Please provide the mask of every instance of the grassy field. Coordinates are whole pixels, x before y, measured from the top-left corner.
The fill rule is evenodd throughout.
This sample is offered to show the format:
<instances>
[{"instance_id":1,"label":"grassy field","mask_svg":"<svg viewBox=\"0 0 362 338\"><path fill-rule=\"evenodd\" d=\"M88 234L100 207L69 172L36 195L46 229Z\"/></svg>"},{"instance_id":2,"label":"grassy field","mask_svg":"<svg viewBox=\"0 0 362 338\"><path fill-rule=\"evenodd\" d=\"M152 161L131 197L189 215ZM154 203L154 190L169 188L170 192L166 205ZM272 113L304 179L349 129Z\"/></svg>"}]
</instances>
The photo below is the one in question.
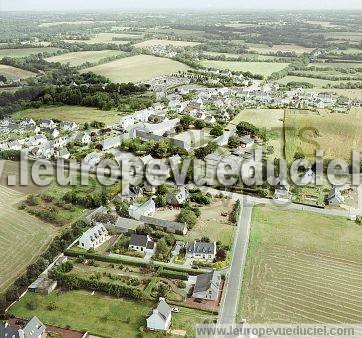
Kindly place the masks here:
<instances>
[{"instance_id":1,"label":"grassy field","mask_svg":"<svg viewBox=\"0 0 362 338\"><path fill-rule=\"evenodd\" d=\"M32 72L25 70L6 65L4 65L0 64L0 75L3 75L9 80L26 79L24 78L34 77L36 74Z\"/></svg>"},{"instance_id":2,"label":"grassy field","mask_svg":"<svg viewBox=\"0 0 362 338\"><path fill-rule=\"evenodd\" d=\"M227 61L223 61L205 60L200 62L203 67L209 67L223 70L226 69L233 71L244 71L244 72L248 71L254 74L259 74L264 76L268 76L275 72L279 71L287 67L288 63L264 62L249 62Z\"/></svg>"},{"instance_id":3,"label":"grassy field","mask_svg":"<svg viewBox=\"0 0 362 338\"><path fill-rule=\"evenodd\" d=\"M336 89L332 88L334 89L325 89L322 91L333 93L338 96L344 96L353 99L358 99L362 97L362 89ZM311 91L313 91L312 89Z\"/></svg>"},{"instance_id":4,"label":"grassy field","mask_svg":"<svg viewBox=\"0 0 362 338\"><path fill-rule=\"evenodd\" d=\"M158 76L171 74L180 71L185 71L189 68L182 63L165 58L146 55L138 55L113 61L108 63L85 69L84 72L90 71L108 78L112 81L120 83L125 82L135 82L148 80Z\"/></svg>"},{"instance_id":5,"label":"grassy field","mask_svg":"<svg viewBox=\"0 0 362 338\"><path fill-rule=\"evenodd\" d=\"M76 52L68 53L51 57L46 59L49 62L59 62L63 64L68 64L73 67L81 65L87 62L91 63L95 63L105 58L117 56L125 54L121 51L111 50L103 50L101 51L90 51Z\"/></svg>"},{"instance_id":6,"label":"grassy field","mask_svg":"<svg viewBox=\"0 0 362 338\"><path fill-rule=\"evenodd\" d=\"M350 80L346 81L348 80L335 81L322 79L306 77L292 76L287 76L277 81L278 83L282 84L286 84L290 82L306 82L311 84L317 88L323 88L329 86L327 85L332 85L349 82L357 82L359 81Z\"/></svg>"},{"instance_id":7,"label":"grassy field","mask_svg":"<svg viewBox=\"0 0 362 338\"><path fill-rule=\"evenodd\" d=\"M64 121L73 121L77 123L81 123L90 122L95 120L105 122L103 123L109 124L113 123L119 120L120 117L118 112L112 111L104 111L93 108L78 106L69 106L66 105L62 106L57 106L43 107L36 109L27 109L16 113L12 116L16 119L21 119L27 117L35 119L52 119L50 118L58 119Z\"/></svg>"},{"instance_id":8,"label":"grassy field","mask_svg":"<svg viewBox=\"0 0 362 338\"><path fill-rule=\"evenodd\" d=\"M92 296L91 292L83 291L72 291L70 292L55 292L48 296L43 296L29 293L18 303L11 308L10 312L18 317L29 318L36 314L43 323L48 324L53 324L62 327L70 326L75 329L92 333L104 337L121 338L125 337L134 338L139 337L139 329L142 325L144 328L146 323L145 319L155 304L148 302L137 302L111 298L102 294L96 294ZM173 313L172 319L171 329L177 329L186 330L189 336L194 334L194 325L197 323L202 323L206 320L213 319L213 316L201 311L180 307L180 313ZM30 300L35 300L37 307L34 311L29 310L27 306ZM53 311L49 311L47 308L50 302L55 302L58 307ZM142 337L157 337L155 333L147 332L142 335Z\"/></svg>"},{"instance_id":9,"label":"grassy field","mask_svg":"<svg viewBox=\"0 0 362 338\"><path fill-rule=\"evenodd\" d=\"M74 43L83 43L90 44L105 43L124 44L129 42L129 40L137 39L143 37L140 35L121 33L99 33L87 40L64 40L65 42ZM113 40L113 38L117 39L118 38L122 40Z\"/></svg>"},{"instance_id":10,"label":"grassy field","mask_svg":"<svg viewBox=\"0 0 362 338\"><path fill-rule=\"evenodd\" d=\"M292 44L278 45L274 45L271 47L268 46L263 44L249 44L249 50L255 51L259 53L268 53L272 52L274 53L279 51L284 52L294 52L297 54L307 53L312 51L314 49L312 48L307 48L305 47Z\"/></svg>"},{"instance_id":11,"label":"grassy field","mask_svg":"<svg viewBox=\"0 0 362 338\"><path fill-rule=\"evenodd\" d=\"M296 151L304 153L307 158L313 158L315 149L318 148L325 150L325 158L337 158L350 159L352 149L362 150L362 136L361 132L362 124L362 108L351 108L349 114L321 112L317 113L309 111L291 110L286 110L285 121L285 152L287 160L291 162Z\"/></svg>"},{"instance_id":12,"label":"grassy field","mask_svg":"<svg viewBox=\"0 0 362 338\"><path fill-rule=\"evenodd\" d=\"M31 264L40 255L56 232L55 228L50 225L40 221L36 218L24 212L19 210L15 204L25 197L23 194L2 186L0 186L0 282L0 293L14 281L21 274L25 271L27 266Z\"/></svg>"},{"instance_id":13,"label":"grassy field","mask_svg":"<svg viewBox=\"0 0 362 338\"><path fill-rule=\"evenodd\" d=\"M362 237L362 228L354 223L342 218L300 211L290 210L268 206L257 206L253 212L251 234L243 287L239 308L239 317L253 323L360 323L362 319L361 302L362 292L361 288L362 260L362 252L360 248Z\"/></svg>"},{"instance_id":14,"label":"grassy field","mask_svg":"<svg viewBox=\"0 0 362 338\"><path fill-rule=\"evenodd\" d=\"M47 53L45 52L52 53L56 52L60 49L59 48L51 47L41 47L37 48L29 48L9 49L0 49L0 59L4 57L11 57L15 58L20 57L24 57L35 54L42 53Z\"/></svg>"},{"instance_id":15,"label":"grassy field","mask_svg":"<svg viewBox=\"0 0 362 338\"><path fill-rule=\"evenodd\" d=\"M277 157L284 157L284 109L245 109L240 112L229 124L229 126L236 125L242 121L245 121L251 123L260 128L266 128L269 132L269 140L268 144L272 145L274 148L274 155Z\"/></svg>"},{"instance_id":16,"label":"grassy field","mask_svg":"<svg viewBox=\"0 0 362 338\"><path fill-rule=\"evenodd\" d=\"M169 45L177 47L185 47L198 45L200 43L185 41L168 40L154 39L150 39L152 40L148 40L135 44L134 46L139 48L143 48L153 46L159 45L163 46L167 46Z\"/></svg>"}]
</instances>

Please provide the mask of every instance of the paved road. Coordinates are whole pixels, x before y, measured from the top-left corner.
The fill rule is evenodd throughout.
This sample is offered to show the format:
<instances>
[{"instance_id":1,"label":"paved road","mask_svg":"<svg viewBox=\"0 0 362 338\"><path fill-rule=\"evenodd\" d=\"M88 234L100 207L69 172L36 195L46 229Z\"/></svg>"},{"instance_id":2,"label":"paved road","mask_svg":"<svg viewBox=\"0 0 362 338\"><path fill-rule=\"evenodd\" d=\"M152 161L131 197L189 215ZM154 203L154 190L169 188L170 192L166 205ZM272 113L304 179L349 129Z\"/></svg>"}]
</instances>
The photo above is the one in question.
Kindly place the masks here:
<instances>
[{"instance_id":1,"label":"paved road","mask_svg":"<svg viewBox=\"0 0 362 338\"><path fill-rule=\"evenodd\" d=\"M220 324L228 324L235 323L239 301L244 270L248 248L250 228L252 208L253 203L248 201L245 197L240 199L242 206L234 242L233 247L233 255L229 273L227 276L222 301L220 306L218 322Z\"/></svg>"}]
</instances>

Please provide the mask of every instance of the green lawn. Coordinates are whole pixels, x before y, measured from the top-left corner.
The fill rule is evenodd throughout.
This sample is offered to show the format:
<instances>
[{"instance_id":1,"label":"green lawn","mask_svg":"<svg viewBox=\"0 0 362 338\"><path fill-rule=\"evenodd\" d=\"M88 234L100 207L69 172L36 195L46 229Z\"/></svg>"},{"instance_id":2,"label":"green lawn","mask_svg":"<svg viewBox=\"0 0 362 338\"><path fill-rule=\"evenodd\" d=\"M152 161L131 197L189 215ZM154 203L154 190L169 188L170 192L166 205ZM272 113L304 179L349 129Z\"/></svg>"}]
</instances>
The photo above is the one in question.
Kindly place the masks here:
<instances>
[{"instance_id":1,"label":"green lawn","mask_svg":"<svg viewBox=\"0 0 362 338\"><path fill-rule=\"evenodd\" d=\"M86 107L80 106L69 106L66 105L62 106L46 106L36 109L27 109L16 113L12 116L16 119L21 119L27 117L32 118L36 120L43 119L56 119L64 121L73 121L77 123L81 123L90 122L95 120L103 122L109 124L117 122L120 118L119 112L111 111L104 111L93 108Z\"/></svg>"},{"instance_id":2,"label":"green lawn","mask_svg":"<svg viewBox=\"0 0 362 338\"><path fill-rule=\"evenodd\" d=\"M362 240L362 228L354 223L343 218L302 211L291 210L268 206L259 206L254 208L253 213L248 255L239 307L239 317L253 323L312 323L361 322L362 316L360 309L361 303L357 300L362 298L361 283L362 265L361 267L362 253L360 244Z\"/></svg>"},{"instance_id":3,"label":"green lawn","mask_svg":"<svg viewBox=\"0 0 362 338\"><path fill-rule=\"evenodd\" d=\"M121 83L124 82L135 82L148 80L163 75L167 75L181 71L185 71L189 69L189 67L179 62L165 58L146 55L138 55L129 57L117 60L83 70L84 73L90 71L108 78L113 82Z\"/></svg>"},{"instance_id":4,"label":"green lawn","mask_svg":"<svg viewBox=\"0 0 362 338\"><path fill-rule=\"evenodd\" d=\"M72 328L104 337L120 338L129 337L129 338L138 337L139 328L146 325L145 319L155 304L146 301L141 303L120 299L112 298L102 294L96 294L92 296L90 291L81 291L59 292L55 291L51 295L45 296L33 294L29 293L10 309L10 313L21 318L29 318L36 314L43 323L65 327L69 325ZM184 308L180 308L180 313L172 314L172 329L180 329L187 330L187 334L193 334L195 324L202 323L206 320L212 320L214 317L205 312ZM58 308L50 312L47 308L50 302L55 302ZM36 309L30 311L27 305L31 300L35 300ZM156 337L156 334L150 333L145 333L143 337Z\"/></svg>"},{"instance_id":5,"label":"green lawn","mask_svg":"<svg viewBox=\"0 0 362 338\"><path fill-rule=\"evenodd\" d=\"M121 55L124 55L124 52L115 50L102 50L100 51L87 51L67 53L60 55L55 56L45 59L49 62L59 62L63 64L68 64L72 67L79 66L87 62L93 64L98 62L106 58L113 57Z\"/></svg>"},{"instance_id":6,"label":"green lawn","mask_svg":"<svg viewBox=\"0 0 362 338\"><path fill-rule=\"evenodd\" d=\"M200 62L203 67L209 67L223 70L227 69L233 71L241 71L245 72L248 71L254 74L262 75L267 77L273 73L281 70L287 67L289 63L265 62L255 62L223 61L205 60Z\"/></svg>"},{"instance_id":7,"label":"green lawn","mask_svg":"<svg viewBox=\"0 0 362 338\"><path fill-rule=\"evenodd\" d=\"M40 47L38 48L29 48L9 49L0 49L0 59L4 57L14 57L12 58L24 57L35 54L42 53L53 53L59 50L59 48L51 47Z\"/></svg>"}]
</instances>

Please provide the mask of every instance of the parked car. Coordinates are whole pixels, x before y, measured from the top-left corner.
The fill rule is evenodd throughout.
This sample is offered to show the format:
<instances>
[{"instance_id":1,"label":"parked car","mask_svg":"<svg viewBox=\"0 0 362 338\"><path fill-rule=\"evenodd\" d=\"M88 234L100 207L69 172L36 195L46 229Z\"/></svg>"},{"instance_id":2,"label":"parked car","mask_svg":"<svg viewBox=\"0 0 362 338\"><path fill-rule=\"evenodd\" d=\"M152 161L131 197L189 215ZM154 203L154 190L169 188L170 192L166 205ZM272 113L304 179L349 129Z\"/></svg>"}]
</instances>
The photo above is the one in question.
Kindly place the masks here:
<instances>
[{"instance_id":1,"label":"parked car","mask_svg":"<svg viewBox=\"0 0 362 338\"><path fill-rule=\"evenodd\" d=\"M172 307L172 312L179 313L180 312L179 308L175 307L173 309Z\"/></svg>"}]
</instances>

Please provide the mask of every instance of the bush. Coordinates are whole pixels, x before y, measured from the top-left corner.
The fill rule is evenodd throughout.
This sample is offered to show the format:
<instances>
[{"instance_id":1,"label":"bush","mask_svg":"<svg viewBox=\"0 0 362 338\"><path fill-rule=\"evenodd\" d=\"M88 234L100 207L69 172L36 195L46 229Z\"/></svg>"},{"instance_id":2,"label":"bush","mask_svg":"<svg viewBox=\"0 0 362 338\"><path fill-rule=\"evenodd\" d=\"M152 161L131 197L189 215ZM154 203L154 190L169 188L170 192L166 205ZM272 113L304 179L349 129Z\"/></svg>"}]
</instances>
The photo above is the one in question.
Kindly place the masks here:
<instances>
[{"instance_id":1,"label":"bush","mask_svg":"<svg viewBox=\"0 0 362 338\"><path fill-rule=\"evenodd\" d=\"M195 225L197 221L197 217L195 213L195 212L190 209L182 209L180 213L177 218L177 221L182 223L186 223L188 228L188 229L192 229L194 225Z\"/></svg>"},{"instance_id":2,"label":"bush","mask_svg":"<svg viewBox=\"0 0 362 338\"><path fill-rule=\"evenodd\" d=\"M159 272L159 276L167 278L176 279L184 280L188 280L188 273L184 272L181 272L169 270L163 269L163 270Z\"/></svg>"}]
</instances>

